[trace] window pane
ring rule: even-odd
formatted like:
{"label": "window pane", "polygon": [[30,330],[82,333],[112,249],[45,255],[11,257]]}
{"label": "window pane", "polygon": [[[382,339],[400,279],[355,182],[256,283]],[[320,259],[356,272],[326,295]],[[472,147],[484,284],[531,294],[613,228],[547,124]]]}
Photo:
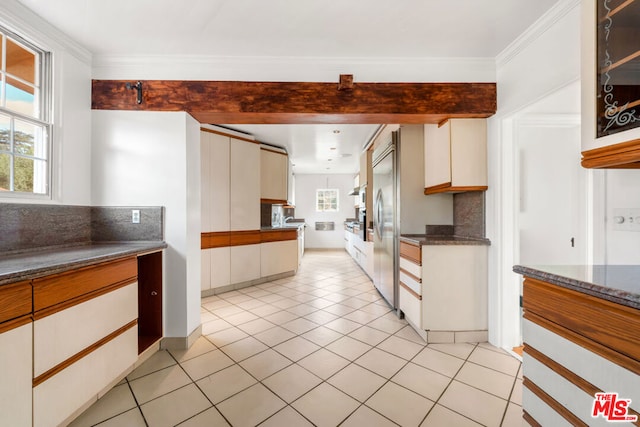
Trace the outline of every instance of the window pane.
{"label": "window pane", "polygon": [[34,88],[24,84],[13,78],[7,77],[6,92],[6,107],[11,110],[30,116],[37,117],[38,113],[35,103]]}
{"label": "window pane", "polygon": [[7,39],[6,64],[6,71],[11,74],[34,85],[35,85],[35,66],[36,58],[35,54],[31,52],[9,39]]}
{"label": "window pane", "polygon": [[10,163],[11,157],[7,154],[0,154],[0,191],[10,191]]}
{"label": "window pane", "polygon": [[14,153],[32,156],[42,158],[46,158],[46,144],[43,135],[43,128],[20,120],[15,120],[14,141]]}
{"label": "window pane", "polygon": [[43,191],[42,174],[42,161],[35,161],[31,159],[19,157],[15,156],[14,173],[14,191],[33,193],[46,193]]}
{"label": "window pane", "polygon": [[10,141],[10,118],[4,115],[0,115],[0,150],[9,151],[11,150]]}

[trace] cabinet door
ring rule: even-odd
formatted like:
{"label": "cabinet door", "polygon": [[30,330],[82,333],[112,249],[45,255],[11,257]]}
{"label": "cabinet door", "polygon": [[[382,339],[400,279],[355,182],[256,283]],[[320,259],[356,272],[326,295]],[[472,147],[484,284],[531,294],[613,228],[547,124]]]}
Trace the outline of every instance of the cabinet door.
{"label": "cabinet door", "polygon": [[230,247],[230,263],[231,267],[230,276],[231,283],[235,284],[249,281],[257,279],[261,277],[261,263],[260,259],[261,255],[261,244],[252,244],[254,245],[236,246]]}
{"label": "cabinet door", "polygon": [[201,249],[201,291],[205,291],[211,289],[211,253],[212,249],[211,248],[207,249]]}
{"label": "cabinet door", "polygon": [[638,72],[638,60],[640,53],[638,38],[640,31],[640,5],[637,1],[611,2],[603,0],[582,0],[581,73],[581,115],[583,166],[591,168],[611,167],[638,162],[640,155],[640,76]]}
{"label": "cabinet door", "polygon": [[[422,256],[422,288],[423,328],[427,330],[455,331],[486,330],[488,325],[487,290],[487,247],[471,245],[439,245],[423,247]],[[456,311],[451,312],[454,306]]]}
{"label": "cabinet door", "polygon": [[209,249],[210,253],[210,285],[211,289],[229,285],[231,282],[230,276],[231,260],[231,247],[222,247],[220,248],[215,248]]}
{"label": "cabinet door", "polygon": [[230,230],[234,231],[243,230],[260,230],[260,149],[258,144],[230,138]]}
{"label": "cabinet door", "polygon": [[277,153],[264,149],[260,149],[261,163],[260,168],[261,178],[260,182],[261,188],[261,198],[265,199],[287,201],[287,187],[288,157],[282,153]]}
{"label": "cabinet door", "polygon": [[230,220],[230,138],[204,131],[201,133],[202,179],[201,188],[202,200],[202,232],[208,232],[225,231],[229,230]]}
{"label": "cabinet door", "polygon": [[450,121],[448,121],[441,126],[429,124],[425,126],[425,148],[424,152],[425,170],[425,188],[451,183],[451,162],[450,139]]}
{"label": "cabinet door", "polygon": [[0,415],[2,425],[21,427],[30,427],[32,423],[32,341],[32,322],[0,333]]}
{"label": "cabinet door", "polygon": [[451,157],[451,181],[453,187],[475,187],[487,185],[487,166],[486,139],[487,132],[485,119],[454,119],[449,121],[450,125]]}
{"label": "cabinet door", "polygon": [[261,276],[265,277],[273,275],[297,270],[298,262],[298,240],[263,243],[261,245]]}

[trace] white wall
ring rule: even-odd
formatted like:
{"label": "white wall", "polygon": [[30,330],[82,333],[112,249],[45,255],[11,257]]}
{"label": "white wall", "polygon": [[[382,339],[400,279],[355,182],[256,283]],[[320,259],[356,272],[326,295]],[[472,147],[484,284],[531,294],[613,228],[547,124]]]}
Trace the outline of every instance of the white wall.
{"label": "white wall", "polygon": [[606,264],[640,264],[640,232],[613,230],[613,209],[618,208],[640,208],[640,170],[607,170],[606,173],[606,231]]}
{"label": "white wall", "polygon": [[186,337],[200,324],[200,191],[199,124],[187,113],[114,111],[93,111],[92,160],[92,201],[94,205],[136,206],[144,205],[165,206],[165,237],[168,247],[165,251],[164,278],[164,315],[165,337]]}
{"label": "white wall", "polygon": [[[343,223],[346,218],[355,218],[355,205],[354,196],[346,195],[354,188],[354,176],[345,174],[326,175],[306,174],[296,174],[295,193],[296,206],[295,213],[296,218],[304,218],[308,226],[305,231],[305,248],[344,248],[344,228]],[[336,187],[339,191],[339,212],[316,212],[315,199],[317,189],[332,189]],[[315,231],[315,221],[325,222],[330,221],[335,222],[335,231]]]}
{"label": "white wall", "polygon": [[52,171],[51,187],[51,200],[41,200],[11,198],[11,202],[26,203],[42,202],[59,204],[88,205],[91,199],[90,169],[91,151],[91,57],[89,52],[26,8],[14,0],[4,0],[0,9],[0,23],[5,27],[46,50],[52,54],[53,94],[53,117],[51,167]]}
{"label": "white wall", "polygon": [[515,175],[514,116],[517,112],[579,79],[580,75],[580,0],[562,0],[497,57],[498,112],[488,120],[488,182],[486,220],[487,237],[492,241],[489,252],[489,342],[502,347],[509,348],[519,344],[520,330],[518,321],[520,313],[518,303],[521,278],[513,272],[516,232],[514,225],[516,201]]}

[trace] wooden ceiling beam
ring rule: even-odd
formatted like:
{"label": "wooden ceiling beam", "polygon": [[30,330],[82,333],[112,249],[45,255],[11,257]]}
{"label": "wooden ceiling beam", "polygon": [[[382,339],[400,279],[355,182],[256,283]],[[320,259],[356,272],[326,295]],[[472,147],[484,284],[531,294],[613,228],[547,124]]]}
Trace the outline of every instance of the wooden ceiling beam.
{"label": "wooden ceiling beam", "polygon": [[109,110],[186,111],[201,123],[259,124],[352,123],[368,124],[391,123],[437,123],[447,118],[484,118],[495,114],[497,106],[496,83],[355,83],[347,90],[338,90],[335,83],[291,82],[192,81],[156,80],[142,80],[142,104],[136,104],[136,92],[125,88],[126,80],[92,80],[92,109]]}

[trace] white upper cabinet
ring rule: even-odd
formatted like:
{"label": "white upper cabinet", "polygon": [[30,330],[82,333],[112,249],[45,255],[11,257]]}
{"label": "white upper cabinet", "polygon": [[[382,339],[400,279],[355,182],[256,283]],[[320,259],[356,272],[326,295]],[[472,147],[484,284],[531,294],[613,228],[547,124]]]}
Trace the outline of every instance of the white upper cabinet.
{"label": "white upper cabinet", "polygon": [[637,70],[640,66],[640,18],[640,1],[582,0],[582,21],[581,78],[582,92],[581,101],[582,151],[583,157],[582,166],[592,168],[601,168],[622,166],[637,167],[640,163],[640,74]]}
{"label": "white upper cabinet", "polygon": [[230,198],[230,137],[203,131],[201,131],[201,194],[202,232],[229,231],[230,221],[230,212],[229,208]]}
{"label": "white upper cabinet", "polygon": [[258,144],[246,141],[230,138],[230,204],[230,231],[249,230],[260,230],[260,183],[261,173],[260,148]]}
{"label": "white upper cabinet", "polygon": [[445,192],[479,191],[487,190],[487,132],[485,119],[451,119],[440,125],[429,124],[425,125],[424,157],[425,161],[425,194],[429,194]]}
{"label": "white upper cabinet", "polygon": [[267,148],[260,148],[260,172],[261,178],[260,182],[261,194],[261,198],[276,201],[286,202],[288,199],[287,177],[288,173],[288,156],[284,153]]}

